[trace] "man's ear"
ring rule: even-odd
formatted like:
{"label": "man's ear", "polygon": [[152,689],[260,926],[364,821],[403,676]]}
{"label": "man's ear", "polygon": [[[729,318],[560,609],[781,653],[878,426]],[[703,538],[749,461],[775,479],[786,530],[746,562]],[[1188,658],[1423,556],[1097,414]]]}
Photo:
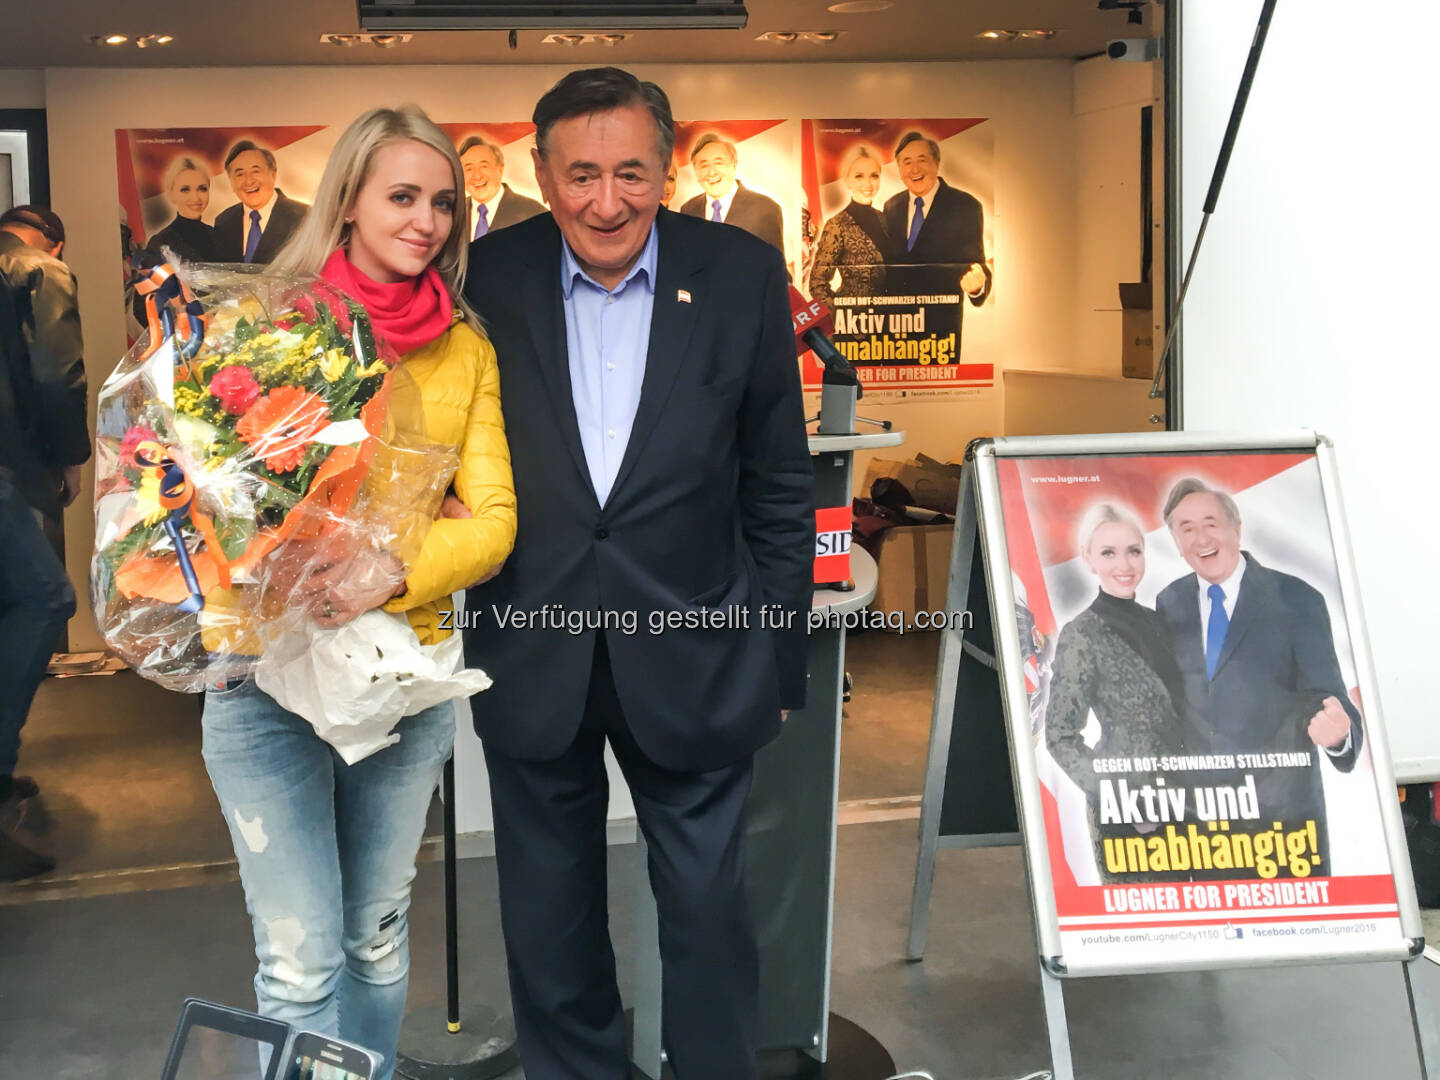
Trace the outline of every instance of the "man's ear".
{"label": "man's ear", "polygon": [[553,203],[552,194],[549,183],[549,175],[544,160],[537,147],[532,147],[530,152],[534,169],[535,180],[540,189],[545,202],[549,205]]}
{"label": "man's ear", "polygon": [[62,258],[62,252],[64,245],[64,240],[55,244],[49,253],[52,257],[58,260]]}

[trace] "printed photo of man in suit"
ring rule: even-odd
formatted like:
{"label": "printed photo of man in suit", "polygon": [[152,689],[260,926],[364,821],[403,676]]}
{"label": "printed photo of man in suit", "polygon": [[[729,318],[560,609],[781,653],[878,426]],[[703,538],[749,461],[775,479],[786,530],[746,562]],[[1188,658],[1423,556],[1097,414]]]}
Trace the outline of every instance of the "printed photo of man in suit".
{"label": "printed photo of man in suit", "polygon": [[1241,546],[1241,516],[1233,497],[1193,477],[1176,482],[1166,498],[1163,517],[1178,550],[1194,571],[1167,586],[1157,597],[1156,609],[1172,637],[1184,689],[1182,708],[1187,754],[1231,754],[1269,752],[1307,752],[1312,756],[1309,768],[1253,769],[1262,822],[1282,821],[1293,830],[1314,819],[1319,835],[1320,875],[1330,874],[1321,761],[1340,772],[1353,770],[1363,739],[1361,716],[1349,698],[1337,658],[1328,610],[1322,594],[1299,578],[1266,567]]}
{"label": "printed photo of man in suit", "polygon": [[884,205],[884,219],[889,245],[884,257],[891,269],[887,274],[887,292],[893,295],[948,295],[962,292],[975,307],[986,302],[993,278],[985,254],[983,207],[973,195],[950,186],[940,175],[941,159],[939,144],[918,131],[905,132],[895,147],[894,159],[906,191],[895,194]]}
{"label": "printed photo of man in suit", "polygon": [[471,136],[463,140],[458,149],[464,172],[472,235],[472,239],[477,239],[491,231],[519,223],[547,211],[542,203],[515,192],[503,180],[505,165],[503,151],[498,145],[478,136]]}
{"label": "printed photo of man in suit", "polygon": [[307,203],[288,198],[277,186],[277,165],[274,152],[243,139],[231,147],[224,161],[225,171],[238,202],[217,215],[214,226],[215,250],[220,261],[268,264],[284,245],[310,209]]}
{"label": "printed photo of man in suit", "polygon": [[[606,1080],[631,1074],[606,907],[607,742],[625,775],[650,852],[650,879],[659,913],[665,1038],[671,1065],[684,1080],[754,1080],[759,956],[744,891],[745,808],[756,751],[778,735],[785,710],[803,706],[814,537],[811,471],[783,260],[772,245],[660,208],[675,127],[665,92],[618,68],[598,68],[566,74],[535,106],[535,171],[552,211],[473,243],[465,296],[484,320],[497,353],[519,514],[515,550],[498,575],[470,593],[465,655],[495,681],[472,705],[491,781],[502,921],[523,1069],[534,1080]],[[564,612],[572,625],[505,625],[506,611]],[[706,611],[749,614],[711,627],[669,621]]]}
{"label": "printed photo of man in suit", "polygon": [[690,160],[703,192],[686,201],[681,213],[738,226],[784,252],[782,208],[773,199],[748,189],[737,179],[738,151],[734,144],[714,133],[706,133],[692,148]]}

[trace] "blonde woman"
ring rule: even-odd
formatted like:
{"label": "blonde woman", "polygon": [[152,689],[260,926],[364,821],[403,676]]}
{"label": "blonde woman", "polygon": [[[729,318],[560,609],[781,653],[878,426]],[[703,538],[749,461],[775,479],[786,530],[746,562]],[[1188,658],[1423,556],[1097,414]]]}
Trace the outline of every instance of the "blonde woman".
{"label": "blonde woman", "polygon": [[203,217],[209,205],[211,179],[207,169],[194,157],[182,155],[171,161],[164,182],[165,196],[175,211],[175,217],[149,239],[147,246],[158,254],[162,247],[168,247],[186,261],[214,261],[218,259],[213,227],[204,222]]}
{"label": "blonde woman", "polygon": [[[408,968],[407,908],[426,812],[454,740],[453,709],[447,703],[401,720],[398,743],[347,766],[303,719],[287,712],[249,680],[207,694],[203,720],[205,760],[237,854],[260,961],[255,983],[259,1012],[362,1045],[384,1056],[380,1080],[391,1078],[406,995]],[[406,613],[422,644],[448,637],[438,615],[451,593],[495,573],[513,546],[516,512],[494,352],[459,293],[466,266],[468,233],[462,167],[449,140],[417,107],[367,111],[343,133],[326,166],[312,210],[270,268],[275,272],[317,272],[366,306],[377,334],[389,342],[417,383],[426,436],[458,447],[461,463],[455,482],[456,509],[434,525],[404,583],[364,586],[367,575],[347,565],[345,582],[317,573],[307,584],[316,622],[336,627],[375,607]]]}
{"label": "blonde woman", "polygon": [[[882,290],[884,281],[884,253],[887,245],[883,216],[871,205],[880,187],[880,162],[877,154],[863,143],[849,150],[842,162],[841,177],[851,197],[850,204],[827,220],[821,232],[809,278],[811,298],[827,302],[834,296],[874,296]],[[834,283],[838,271],[839,283]]]}
{"label": "blonde woman", "polygon": [[[1181,752],[1184,743],[1177,703],[1183,699],[1179,671],[1169,633],[1155,611],[1137,602],[1136,593],[1146,571],[1145,538],[1135,517],[1112,503],[1099,503],[1090,510],[1081,525],[1079,554],[1099,585],[1094,601],[1063,628],[1057,641],[1045,719],[1046,743],[1052,757],[1086,794],[1102,881],[1140,880],[1135,873],[1117,875],[1107,871],[1097,827],[1098,778],[1094,768],[1095,758],[1146,758]],[[1092,713],[1099,726],[1099,738],[1092,746],[1085,741],[1085,729]]]}

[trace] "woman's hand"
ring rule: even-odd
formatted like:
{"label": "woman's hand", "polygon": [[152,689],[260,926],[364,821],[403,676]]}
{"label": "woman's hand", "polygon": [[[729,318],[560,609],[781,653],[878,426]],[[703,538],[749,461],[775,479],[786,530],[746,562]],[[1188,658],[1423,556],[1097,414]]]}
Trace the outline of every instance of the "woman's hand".
{"label": "woman's hand", "polygon": [[333,562],[314,565],[292,593],[296,604],[309,612],[316,623],[324,628],[336,628],[381,605],[404,589],[404,571],[402,563],[388,552],[366,548]]}

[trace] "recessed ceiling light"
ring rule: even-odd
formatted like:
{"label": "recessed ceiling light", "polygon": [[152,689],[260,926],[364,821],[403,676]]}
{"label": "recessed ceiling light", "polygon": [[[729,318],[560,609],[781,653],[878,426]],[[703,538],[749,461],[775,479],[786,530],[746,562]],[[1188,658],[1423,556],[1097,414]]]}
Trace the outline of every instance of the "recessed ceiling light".
{"label": "recessed ceiling light", "polygon": [[321,34],[320,42],[342,47],[352,47],[365,39],[359,34]]}
{"label": "recessed ceiling light", "polygon": [[1006,30],[992,30],[983,31],[977,34],[977,38],[991,40],[999,40],[1008,41],[1013,40],[1018,36],[1017,31],[1005,29]]}
{"label": "recessed ceiling light", "polygon": [[620,33],[603,33],[595,36],[601,44],[611,47],[627,39],[631,35]]}
{"label": "recessed ceiling light", "polygon": [[171,35],[149,34],[135,38],[134,44],[139,48],[144,49],[154,47],[161,47],[169,44],[174,40]]}
{"label": "recessed ceiling light", "polygon": [[1018,37],[1025,39],[1030,39],[1047,40],[1052,38],[1056,35],[1057,31],[1053,29],[1029,29],[1020,31]]}
{"label": "recessed ceiling light", "polygon": [[803,39],[812,43],[819,44],[826,44],[835,41],[840,35],[839,31],[828,30],[822,31],[803,32],[801,35]]}
{"label": "recessed ceiling light", "polygon": [[828,6],[827,10],[833,13],[846,14],[857,14],[877,12],[887,10],[894,6],[894,0],[842,0]]}
{"label": "recessed ceiling light", "polygon": [[795,41],[800,37],[799,33],[792,31],[771,31],[759,35],[755,40],[760,41],[789,44]]}
{"label": "recessed ceiling light", "polygon": [[129,40],[126,35],[120,34],[96,34],[88,36],[87,40],[91,43],[97,46],[117,46],[125,44]]}

